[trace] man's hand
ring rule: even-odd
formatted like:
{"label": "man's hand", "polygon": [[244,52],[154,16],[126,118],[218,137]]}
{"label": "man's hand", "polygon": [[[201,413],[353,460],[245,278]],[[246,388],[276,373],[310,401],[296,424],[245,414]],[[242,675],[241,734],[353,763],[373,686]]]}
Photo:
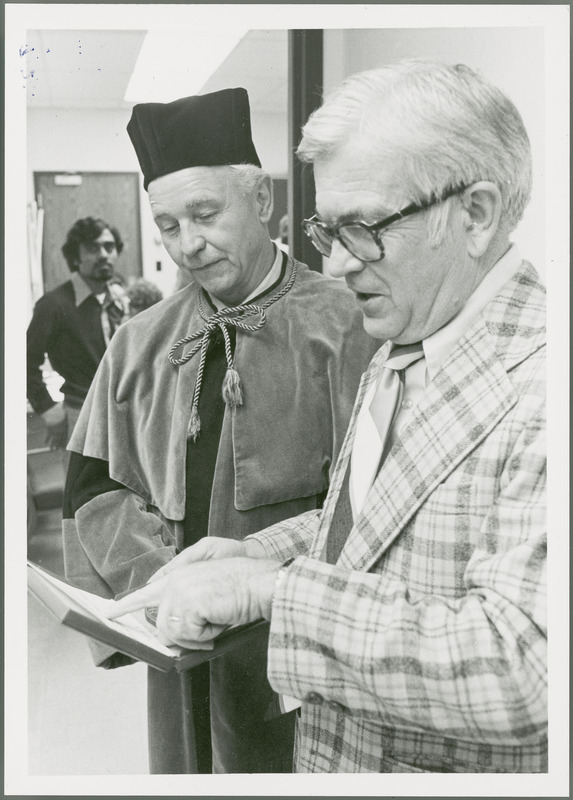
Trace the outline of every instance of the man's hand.
{"label": "man's hand", "polygon": [[241,541],[219,537],[204,537],[195,544],[185,549],[151,576],[149,583],[156,581],[174,570],[192,563],[214,559],[245,557],[252,558],[266,558],[264,549],[257,540]]}
{"label": "man's hand", "polygon": [[193,642],[209,642],[229,626],[249,623],[262,618],[270,619],[273,593],[280,562],[272,560],[236,557],[193,563],[177,569],[116,602],[107,615],[111,619],[148,606],[158,606],[157,625],[161,641],[168,644],[174,643],[183,646],[192,646]]}
{"label": "man's hand", "polygon": [[47,428],[46,435],[46,443],[52,450],[65,448],[67,443],[67,420],[65,411],[62,403],[57,403],[40,415],[45,423]]}

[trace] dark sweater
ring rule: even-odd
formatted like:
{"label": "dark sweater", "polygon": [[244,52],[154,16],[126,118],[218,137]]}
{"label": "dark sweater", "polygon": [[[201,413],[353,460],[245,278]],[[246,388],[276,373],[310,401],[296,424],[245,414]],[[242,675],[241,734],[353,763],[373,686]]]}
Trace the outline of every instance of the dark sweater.
{"label": "dark sweater", "polygon": [[40,414],[55,405],[42,379],[41,367],[47,354],[53,369],[65,379],[62,390],[67,404],[77,407],[82,405],[106,347],[101,322],[101,307],[95,296],[89,295],[77,306],[73,284],[70,280],[44,295],[36,304],[27,333],[27,397],[34,410]]}

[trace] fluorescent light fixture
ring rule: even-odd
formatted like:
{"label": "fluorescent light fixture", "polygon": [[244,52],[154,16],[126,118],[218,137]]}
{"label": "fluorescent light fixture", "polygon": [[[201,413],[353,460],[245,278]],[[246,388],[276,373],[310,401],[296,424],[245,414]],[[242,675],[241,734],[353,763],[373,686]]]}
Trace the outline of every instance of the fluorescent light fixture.
{"label": "fluorescent light fixture", "polygon": [[220,30],[211,27],[207,29],[196,28],[190,31],[175,32],[171,31],[148,31],[144,41],[124,97],[125,102],[169,102],[182,97],[198,94],[207,81],[218,68],[248,31],[248,29]]}

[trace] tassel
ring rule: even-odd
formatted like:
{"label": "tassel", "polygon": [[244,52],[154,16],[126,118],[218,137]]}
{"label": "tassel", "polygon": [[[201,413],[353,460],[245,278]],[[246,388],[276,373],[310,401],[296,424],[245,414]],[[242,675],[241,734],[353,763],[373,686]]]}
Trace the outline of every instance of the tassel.
{"label": "tassel", "polygon": [[193,404],[192,410],[187,433],[187,438],[192,438],[194,442],[196,441],[200,432],[201,427],[199,415],[197,405]]}
{"label": "tassel", "polygon": [[237,371],[233,368],[229,367],[226,372],[225,378],[223,383],[222,392],[223,398],[226,404],[233,408],[243,404],[243,397],[240,379]]}

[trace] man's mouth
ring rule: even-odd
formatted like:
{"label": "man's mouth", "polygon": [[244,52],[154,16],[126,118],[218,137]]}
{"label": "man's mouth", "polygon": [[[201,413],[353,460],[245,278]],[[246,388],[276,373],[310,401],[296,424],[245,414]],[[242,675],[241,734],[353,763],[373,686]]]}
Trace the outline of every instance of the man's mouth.
{"label": "man's mouth", "polygon": [[224,259],[217,259],[205,264],[196,265],[192,266],[188,269],[190,269],[193,271],[207,269],[210,267],[214,266],[222,261]]}

